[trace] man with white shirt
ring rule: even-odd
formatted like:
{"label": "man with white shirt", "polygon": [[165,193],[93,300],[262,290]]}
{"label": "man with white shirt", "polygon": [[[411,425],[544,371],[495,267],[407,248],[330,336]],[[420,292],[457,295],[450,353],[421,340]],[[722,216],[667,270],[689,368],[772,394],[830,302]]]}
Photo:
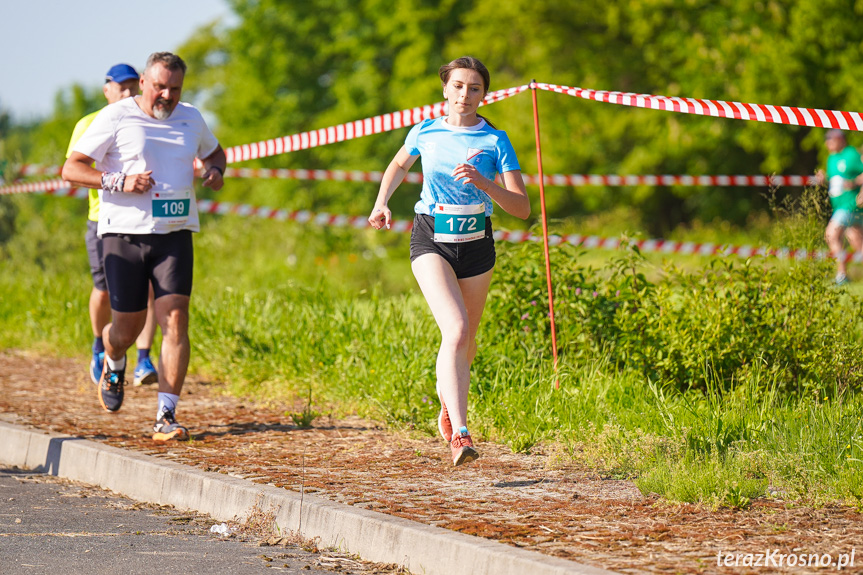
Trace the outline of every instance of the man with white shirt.
{"label": "man with white shirt", "polygon": [[175,412],[189,362],[188,313],[192,282],[193,256],[192,233],[200,230],[193,183],[195,158],[200,158],[204,166],[203,185],[216,190],[222,189],[226,155],[196,108],[180,101],[186,66],[181,58],[166,51],[151,54],[140,80],[141,94],[105,107],[76,144],[63,169],[63,178],[77,185],[101,188],[98,233],[103,240],[104,262],[113,320],[102,332],[106,350],[105,364],[99,384],[99,400],[105,409],[115,413],[123,404],[125,377],[125,354],[145,323],[149,282],[154,286],[156,319],[163,335],[159,361],[159,402],[153,440],[188,439],[188,430],[176,422]]}

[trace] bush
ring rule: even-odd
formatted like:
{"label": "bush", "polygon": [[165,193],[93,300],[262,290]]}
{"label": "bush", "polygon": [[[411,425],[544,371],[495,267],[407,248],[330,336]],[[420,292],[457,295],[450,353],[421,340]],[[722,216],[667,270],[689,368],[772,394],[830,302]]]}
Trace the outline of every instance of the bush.
{"label": "bush", "polygon": [[15,232],[15,222],[17,214],[17,208],[10,198],[4,197],[0,197],[0,249],[11,239]]}
{"label": "bush", "polygon": [[[651,281],[643,272],[648,265],[635,246],[625,247],[602,271],[583,267],[578,264],[580,252],[569,246],[559,246],[553,256],[556,327],[560,357],[574,361],[593,361],[598,356],[606,356],[620,369],[632,369],[652,380],[670,383],[678,389],[706,389],[709,377],[716,377],[722,390],[731,389],[758,364],[762,375],[775,376],[781,391],[801,393],[812,389],[859,388],[863,377],[863,360],[859,353],[860,329],[851,310],[859,308],[859,299],[836,288],[826,280],[828,264],[810,261],[795,262],[779,267],[773,259],[732,260],[715,257],[703,269],[683,270],[671,265],[649,271],[657,277]],[[498,266],[493,295],[489,300],[486,321],[499,325],[499,337],[513,339],[531,355],[548,353],[550,332],[544,267],[536,246],[504,247]]]}

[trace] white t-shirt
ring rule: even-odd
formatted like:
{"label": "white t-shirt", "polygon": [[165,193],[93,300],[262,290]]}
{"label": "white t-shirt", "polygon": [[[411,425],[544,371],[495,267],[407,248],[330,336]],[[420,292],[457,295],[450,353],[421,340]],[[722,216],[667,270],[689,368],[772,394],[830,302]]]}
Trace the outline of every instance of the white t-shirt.
{"label": "white t-shirt", "polygon": [[195,107],[180,101],[168,119],[160,120],[150,117],[139,108],[135,98],[127,98],[104,108],[74,146],[74,150],[93,158],[97,169],[104,172],[122,172],[126,174],[138,174],[151,170],[156,185],[146,194],[100,192],[101,206],[99,213],[98,233],[163,234],[186,229],[196,232],[200,229],[193,185],[195,157],[206,158],[218,148],[218,142]]}

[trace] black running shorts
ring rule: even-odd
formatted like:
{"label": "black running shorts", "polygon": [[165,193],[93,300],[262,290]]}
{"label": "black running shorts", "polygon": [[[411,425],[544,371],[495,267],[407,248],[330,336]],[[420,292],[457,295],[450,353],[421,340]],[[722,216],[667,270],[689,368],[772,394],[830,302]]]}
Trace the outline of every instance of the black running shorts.
{"label": "black running shorts", "polygon": [[192,287],[193,257],[192,232],[187,230],[164,234],[103,234],[104,264],[112,310],[123,312],[138,312],[147,309],[150,281],[152,283],[156,300],[165,295],[190,295]]}
{"label": "black running shorts", "polygon": [[103,251],[102,240],[98,237],[97,232],[98,222],[87,220],[87,229],[85,235],[85,241],[88,257],[91,275],[94,287],[100,291],[108,291],[107,283],[103,263]]}
{"label": "black running shorts", "polygon": [[410,257],[411,261],[422,255],[429,253],[439,254],[452,266],[457,278],[461,279],[478,276],[494,268],[496,258],[491,220],[486,216],[486,228],[485,237],[474,241],[458,243],[439,243],[434,241],[434,218],[428,215],[416,214],[414,219],[410,245]]}

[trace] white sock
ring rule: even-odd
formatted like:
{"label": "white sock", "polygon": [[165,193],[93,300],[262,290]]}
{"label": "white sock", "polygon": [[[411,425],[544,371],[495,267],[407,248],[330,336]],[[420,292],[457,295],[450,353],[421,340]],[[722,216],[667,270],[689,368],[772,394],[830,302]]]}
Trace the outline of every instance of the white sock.
{"label": "white sock", "polygon": [[170,411],[175,412],[179,397],[179,396],[175,394],[159,392],[158,397],[159,406],[158,407],[156,419],[159,420],[166,411]]}
{"label": "white sock", "polygon": [[126,365],[126,359],[125,355],[119,360],[114,360],[106,354],[105,358],[107,362],[108,368],[112,371],[121,371],[125,369]]}

